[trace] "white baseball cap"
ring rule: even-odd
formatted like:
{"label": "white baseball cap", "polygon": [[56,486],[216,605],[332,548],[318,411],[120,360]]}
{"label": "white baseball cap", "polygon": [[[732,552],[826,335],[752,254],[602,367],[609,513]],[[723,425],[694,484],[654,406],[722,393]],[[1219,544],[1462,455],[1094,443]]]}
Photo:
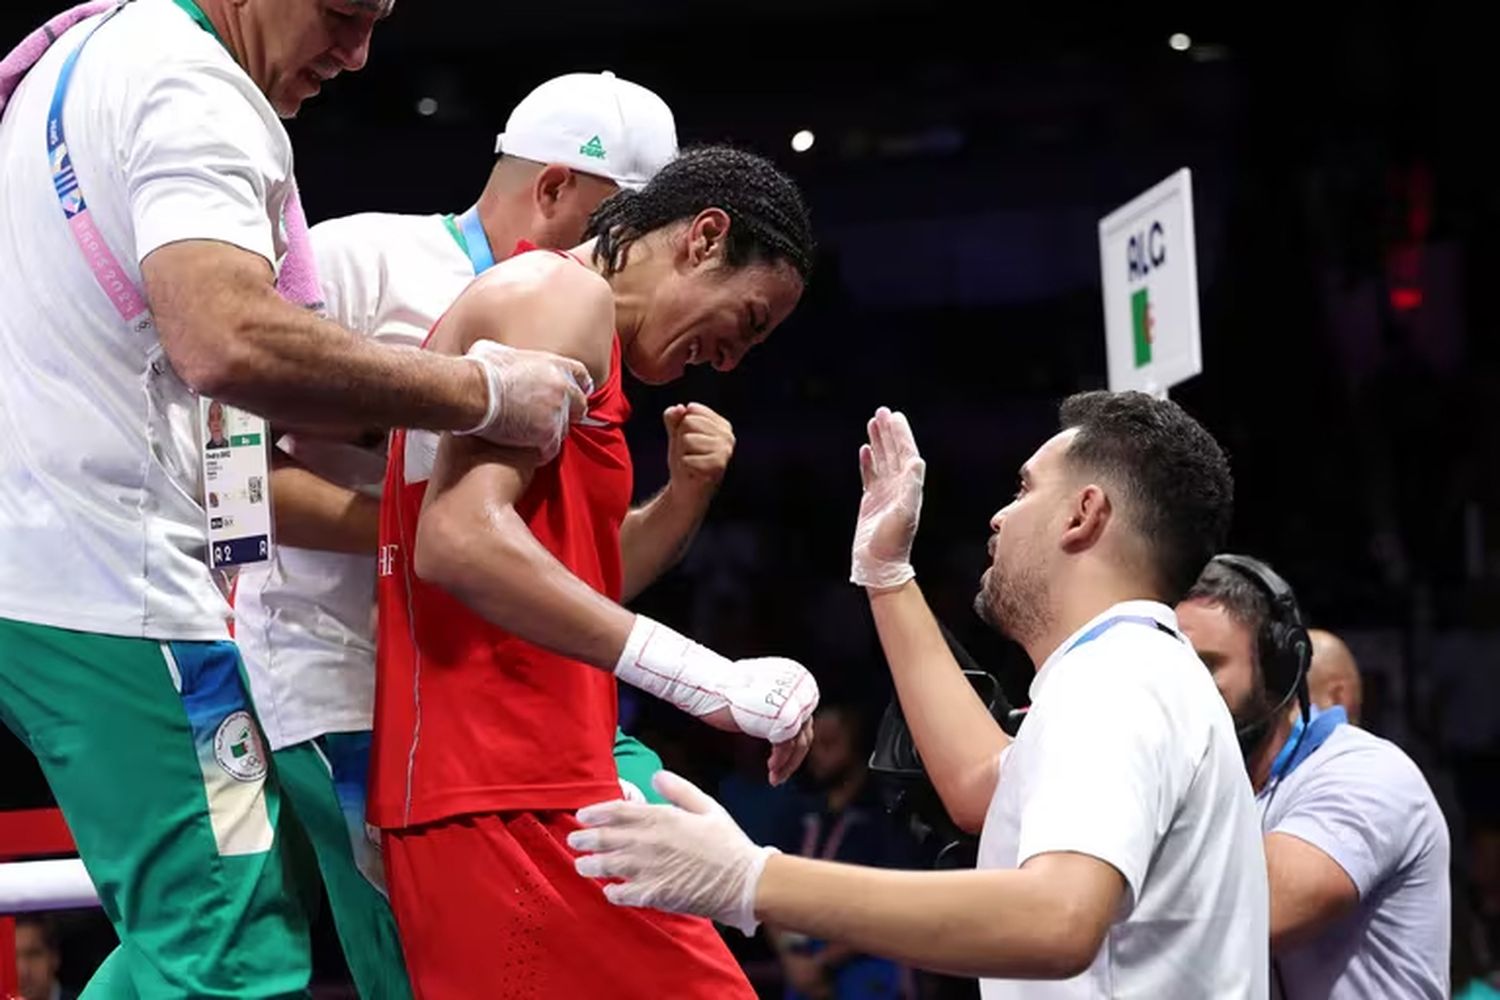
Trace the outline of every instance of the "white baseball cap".
{"label": "white baseball cap", "polygon": [[654,92],[608,73],[576,73],[557,77],[538,86],[515,107],[497,140],[495,152],[543,163],[558,163],[584,173],[607,178],[626,189],[640,189],[678,153],[674,116],[665,102]]}

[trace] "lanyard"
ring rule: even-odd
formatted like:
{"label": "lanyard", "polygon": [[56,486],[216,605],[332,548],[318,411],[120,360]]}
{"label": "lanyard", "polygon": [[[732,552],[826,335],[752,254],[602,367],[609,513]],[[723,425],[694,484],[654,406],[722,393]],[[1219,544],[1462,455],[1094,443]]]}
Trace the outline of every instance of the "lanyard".
{"label": "lanyard", "polygon": [[[269,559],[271,542],[269,458],[265,445],[268,435],[265,419],[198,397],[198,427],[207,428],[199,456],[203,467],[205,526],[209,569],[213,571]],[[98,22],[63,62],[47,116],[46,143],[54,190],[68,226],[97,283],[130,330],[137,334],[155,333],[154,322],[144,296],[111,251],[93,219],[82,192],[68,149],[63,110],[80,54],[99,29],[125,7],[123,2]],[[190,0],[173,1],[223,44],[202,11]]]}
{"label": "lanyard", "polygon": [[[1064,656],[1097,639],[1114,627],[1121,624],[1135,624],[1155,629],[1176,639],[1180,642],[1187,642],[1178,632],[1152,617],[1143,615],[1119,615],[1107,619],[1092,627],[1070,645],[1062,655]],[[1029,713],[1030,706],[1025,706],[1012,711],[1012,718],[1018,713],[1023,716]]]}
{"label": "lanyard", "polygon": [[140,333],[153,329],[154,324],[144,297],[109,248],[93,220],[82,192],[69,154],[63,120],[63,106],[80,53],[96,32],[122,9],[123,5],[104,17],[69,55],[62,66],[48,113],[46,141],[54,188],[66,221],[96,281],[132,332]]}
{"label": "lanyard", "polygon": [[1181,640],[1181,638],[1176,631],[1149,616],[1129,615],[1120,615],[1105,620],[1089,630],[1072,644],[1066,652],[1070,653],[1082,646],[1097,639],[1114,627],[1121,624],[1135,624],[1150,627]]}
{"label": "lanyard", "polygon": [[1337,705],[1318,713],[1310,722],[1304,724],[1300,717],[1273,763],[1270,773],[1271,780],[1278,782],[1289,775],[1324,743],[1340,725],[1347,723],[1347,713],[1343,707]]}
{"label": "lanyard", "polygon": [[443,221],[451,236],[469,258],[476,276],[480,275],[496,264],[492,249],[481,223],[475,206],[456,218],[451,215],[444,216]]}
{"label": "lanyard", "polygon": [[[122,3],[94,26],[64,62],[57,81],[47,119],[47,147],[54,188],[66,220],[96,281],[132,331],[142,333],[155,327],[145,300],[107,245],[93,220],[79,185],[68,149],[64,125],[63,109],[80,53],[97,31],[125,7]],[[172,1],[222,45],[223,40],[208,18],[193,0]]]}

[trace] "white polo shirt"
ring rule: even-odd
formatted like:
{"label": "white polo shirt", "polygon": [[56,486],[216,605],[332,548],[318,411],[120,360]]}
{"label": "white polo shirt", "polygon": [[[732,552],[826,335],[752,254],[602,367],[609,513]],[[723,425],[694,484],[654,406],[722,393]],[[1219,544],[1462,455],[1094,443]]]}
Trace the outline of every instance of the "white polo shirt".
{"label": "white polo shirt", "polygon": [[1418,767],[1398,746],[1354,726],[1340,724],[1313,753],[1277,783],[1269,784],[1258,798],[1266,831],[1294,836],[1318,848],[1340,865],[1358,889],[1359,906],[1306,944],[1278,953],[1276,960],[1288,1000],[1362,1000],[1371,996],[1437,1000],[1449,997],[1450,908],[1449,837],[1445,819],[1428,784]]}
{"label": "white polo shirt", "polygon": [[[49,106],[63,61],[99,19],[91,18],[64,34],[23,80],[0,120],[0,537],[0,617],[96,633],[167,640],[212,640],[226,637],[229,607],[207,568],[195,399],[171,368],[155,335],[130,331],[99,287],[68,227],[54,190],[45,139]],[[169,0],[135,0],[92,38],[78,60],[63,116],[72,163],[95,222],[131,281],[140,287],[139,261],[161,246],[190,238],[223,241],[275,262],[285,250],[279,224],[293,169],[289,137],[266,99],[216,39]]]}
{"label": "white polo shirt", "polygon": [[[1258,814],[1228,710],[1209,673],[1188,643],[1177,635],[1174,611],[1157,602],[1135,601],[1115,605],[1079,630],[1044,662],[1030,689],[1032,704],[1017,739],[1003,753],[999,781],[984,824],[978,858],[979,868],[1015,869],[1037,854],[1074,851],[1103,860],[1119,871],[1128,885],[1121,909],[1090,969],[1067,981],[982,980],[984,1000],[1134,998],[1141,1000],[1260,1000],[1268,995],[1268,889]],[[1122,621],[1089,638],[1102,623],[1123,616],[1145,621]]]}
{"label": "white polo shirt", "polygon": [[[375,648],[372,624],[376,576],[375,557],[277,546],[272,563],[243,570],[235,597],[236,635],[249,676],[253,700],[273,751],[329,733],[372,729]],[[419,347],[441,316],[475,277],[472,263],[439,217],[369,214],[328,221],[310,229],[329,317],[352,331],[392,344]],[[282,445],[315,472],[346,487],[379,496],[385,469],[385,449],[283,439]]]}

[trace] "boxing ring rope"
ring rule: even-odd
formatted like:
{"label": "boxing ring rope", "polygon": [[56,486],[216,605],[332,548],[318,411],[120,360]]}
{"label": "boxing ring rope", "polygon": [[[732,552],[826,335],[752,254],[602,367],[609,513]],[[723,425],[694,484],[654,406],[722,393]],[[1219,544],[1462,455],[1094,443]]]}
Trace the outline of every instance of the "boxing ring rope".
{"label": "boxing ring rope", "polygon": [[76,846],[60,812],[54,809],[0,812],[0,997],[10,996],[19,989],[15,958],[15,914],[49,910],[79,908],[99,905],[97,895],[81,862],[76,857],[57,860],[25,860],[39,857],[73,853]]}

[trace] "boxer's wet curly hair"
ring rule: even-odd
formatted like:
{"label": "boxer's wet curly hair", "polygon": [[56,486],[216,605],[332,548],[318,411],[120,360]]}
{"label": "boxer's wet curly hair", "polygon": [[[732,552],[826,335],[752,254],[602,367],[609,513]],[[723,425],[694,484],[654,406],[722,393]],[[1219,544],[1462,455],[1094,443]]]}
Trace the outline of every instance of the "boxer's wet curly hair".
{"label": "boxer's wet curly hair", "polygon": [[794,182],[764,158],[732,147],[716,145],[687,149],[669,163],[640,191],[622,190],[602,203],[591,217],[585,239],[598,237],[593,256],[611,275],[621,267],[630,244],[651,231],[679,221],[689,221],[708,208],[720,208],[731,218],[725,249],[725,263],[733,268],[754,262],[773,263],[784,260],[806,281],[811,273],[815,250],[808,210]]}

